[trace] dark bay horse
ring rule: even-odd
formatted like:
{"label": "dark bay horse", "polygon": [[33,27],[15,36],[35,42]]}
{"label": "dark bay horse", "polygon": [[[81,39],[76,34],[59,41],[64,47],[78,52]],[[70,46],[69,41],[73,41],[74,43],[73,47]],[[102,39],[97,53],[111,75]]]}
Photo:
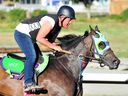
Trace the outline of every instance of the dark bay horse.
{"label": "dark bay horse", "polygon": [[41,91],[36,94],[26,95],[24,95],[23,90],[23,81],[21,80],[11,79],[9,78],[7,73],[2,70],[4,69],[0,68],[0,96],[82,96],[82,83],[80,83],[81,79],[81,74],[83,70],[84,69],[85,69],[88,63],[92,60],[97,60],[101,65],[102,66],[107,66],[111,69],[117,69],[120,62],[120,61],[115,55],[111,49],[108,42],[104,37],[99,30],[97,26],[96,26],[94,30],[91,26],[90,28],[90,32],[84,32],[86,33],[82,36],[71,35],[67,35],[63,37],[58,38],[59,42],[60,40],[60,45],[61,45],[63,49],[70,51],[73,54],[67,54],[59,52],[55,52],[55,54],[50,56],[49,64],[47,68],[43,73],[38,76],[38,82],[40,85],[44,85],[47,90],[46,93],[41,92]]}

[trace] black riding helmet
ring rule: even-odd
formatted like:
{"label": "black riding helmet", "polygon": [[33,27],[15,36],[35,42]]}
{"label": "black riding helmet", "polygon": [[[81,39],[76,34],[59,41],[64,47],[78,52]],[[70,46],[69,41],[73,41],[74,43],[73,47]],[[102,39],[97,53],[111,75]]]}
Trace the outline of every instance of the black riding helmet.
{"label": "black riding helmet", "polygon": [[75,12],[73,8],[69,6],[64,5],[63,7],[62,5],[58,11],[57,15],[59,16],[63,15],[68,18],[75,19],[76,19],[75,16]]}

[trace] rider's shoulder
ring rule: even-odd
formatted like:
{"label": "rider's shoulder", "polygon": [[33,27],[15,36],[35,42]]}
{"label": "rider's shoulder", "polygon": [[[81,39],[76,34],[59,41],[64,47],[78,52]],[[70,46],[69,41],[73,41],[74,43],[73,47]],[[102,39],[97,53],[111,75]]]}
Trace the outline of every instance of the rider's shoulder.
{"label": "rider's shoulder", "polygon": [[51,17],[46,15],[47,16],[42,17],[40,23],[42,24],[47,21],[52,25],[52,28],[55,24],[55,20]]}

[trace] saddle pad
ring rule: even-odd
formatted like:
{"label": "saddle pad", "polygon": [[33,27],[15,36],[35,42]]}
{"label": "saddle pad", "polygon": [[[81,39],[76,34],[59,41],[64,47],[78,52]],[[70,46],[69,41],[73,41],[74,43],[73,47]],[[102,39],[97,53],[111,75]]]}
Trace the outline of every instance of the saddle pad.
{"label": "saddle pad", "polygon": [[[13,58],[9,56],[4,56],[2,60],[2,63],[1,64],[3,69],[9,74],[10,74],[10,78],[19,79],[19,80],[23,78],[24,77],[23,73],[24,67],[24,62],[21,60]],[[38,75],[45,70],[48,64],[49,59],[49,55],[45,54],[43,54],[42,59],[42,63],[37,63],[35,66],[35,70],[37,74]]]}
{"label": "saddle pad", "polygon": [[10,72],[20,74],[22,71],[23,73],[24,67],[24,62],[20,60],[7,56],[4,56],[2,60],[2,66],[4,70],[9,70]]}
{"label": "saddle pad", "polygon": [[49,60],[49,55],[45,54],[44,53],[42,59],[43,57],[43,63],[39,64],[38,62],[37,65],[35,69],[37,73],[37,75],[38,75],[45,70],[48,64]]}

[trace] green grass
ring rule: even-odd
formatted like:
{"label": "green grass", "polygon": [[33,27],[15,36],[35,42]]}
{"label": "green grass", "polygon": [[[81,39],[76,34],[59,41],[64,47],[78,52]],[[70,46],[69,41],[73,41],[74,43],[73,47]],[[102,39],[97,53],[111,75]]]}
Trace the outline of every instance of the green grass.
{"label": "green grass", "polygon": [[3,33],[13,32],[13,29],[10,29],[0,28],[0,32]]}
{"label": "green grass", "polygon": [[[68,35],[71,31],[71,33],[78,34],[84,34],[85,29],[86,30],[89,30],[89,27],[88,26],[90,25],[94,27],[96,25],[98,25],[101,32],[103,33],[110,43],[110,45],[115,54],[119,57],[123,57],[128,58],[128,31],[127,33],[128,28],[127,26],[127,22],[122,23],[120,22],[95,22],[91,23],[89,22],[79,22],[79,23],[72,25],[69,31],[68,30]],[[66,32],[66,30],[63,31]]]}
{"label": "green grass", "polygon": [[[128,26],[128,22],[123,22],[112,20],[101,18],[102,19],[98,18],[94,18],[90,20],[86,19],[85,15],[81,15],[81,13],[78,17],[77,15],[77,20],[72,24],[71,25],[69,28],[69,30],[62,29],[62,32],[59,34],[68,34],[72,33],[77,34],[84,34],[85,30],[89,30],[89,25],[92,25],[90,26],[95,27],[95,25],[99,25],[98,26],[100,30],[106,37],[110,43],[111,47],[116,55],[119,57],[123,57],[128,58],[128,29],[127,24]],[[14,40],[13,34],[15,27],[17,23],[18,22],[14,23],[15,22],[11,23],[4,22],[0,24],[0,47],[7,46],[11,47],[16,46],[16,44]]]}

